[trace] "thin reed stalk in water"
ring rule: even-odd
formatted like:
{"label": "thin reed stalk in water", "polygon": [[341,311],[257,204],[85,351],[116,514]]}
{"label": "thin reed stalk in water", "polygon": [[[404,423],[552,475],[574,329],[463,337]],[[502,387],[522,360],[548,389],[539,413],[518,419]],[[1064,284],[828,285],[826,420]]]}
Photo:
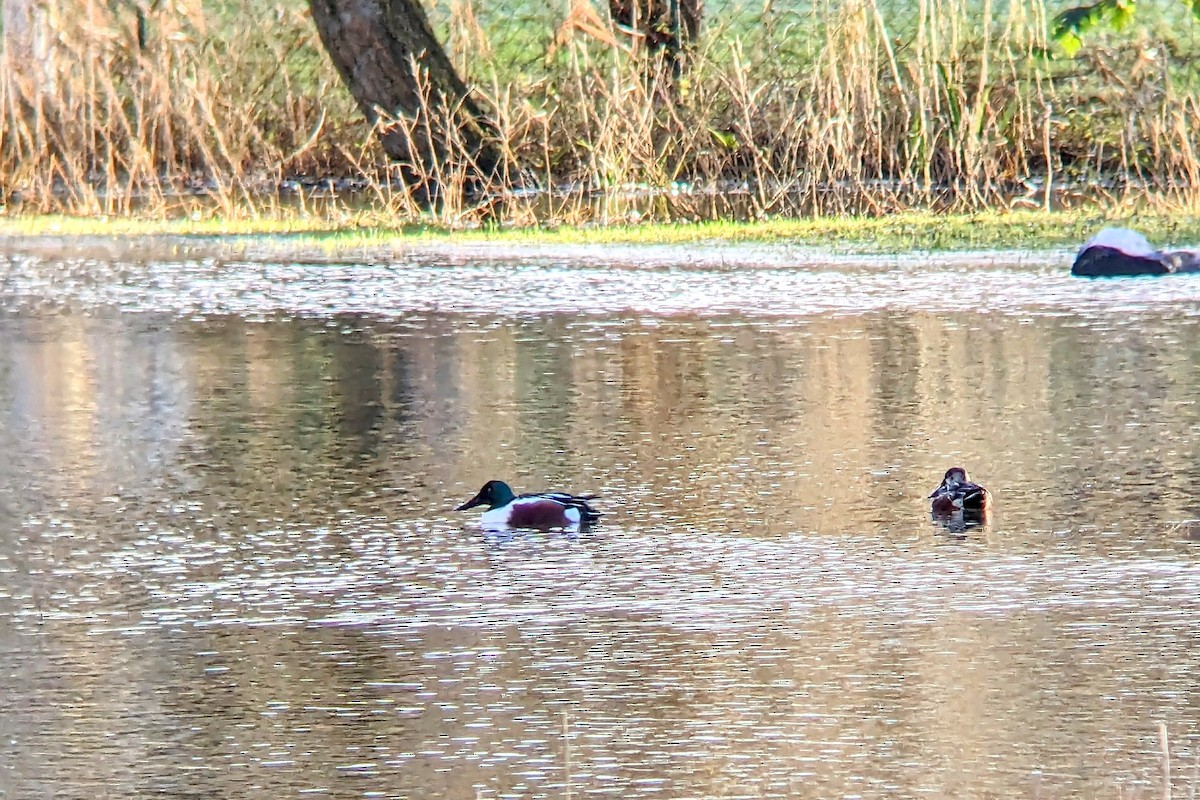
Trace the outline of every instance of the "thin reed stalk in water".
{"label": "thin reed stalk in water", "polygon": [[564,777],[565,799],[570,800],[572,795],[571,780],[571,752],[570,747],[569,714],[565,710],[562,714],[562,731],[564,750]]}
{"label": "thin reed stalk in water", "polygon": [[1162,783],[1161,792],[1161,800],[1171,800],[1172,795],[1171,774],[1171,765],[1167,724],[1161,721],[1158,726],[1158,736],[1160,751],[1160,775]]}

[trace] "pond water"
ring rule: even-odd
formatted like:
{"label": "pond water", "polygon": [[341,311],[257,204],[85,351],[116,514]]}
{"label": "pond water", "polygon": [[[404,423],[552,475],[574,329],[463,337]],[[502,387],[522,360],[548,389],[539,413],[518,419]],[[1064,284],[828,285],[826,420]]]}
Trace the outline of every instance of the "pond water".
{"label": "pond water", "polygon": [[[11,243],[0,264],[0,797],[818,798],[1159,796],[1159,722],[1167,723],[1177,792],[1193,788],[1200,743],[1200,498],[1200,276],[1089,282],[1069,278],[1064,253],[859,258],[785,247],[423,249],[349,258],[122,243]],[[583,532],[487,532],[454,508],[495,477],[518,488],[598,492],[602,523]],[[949,465],[964,464],[996,497],[989,524],[962,529],[930,520],[926,496]]]}

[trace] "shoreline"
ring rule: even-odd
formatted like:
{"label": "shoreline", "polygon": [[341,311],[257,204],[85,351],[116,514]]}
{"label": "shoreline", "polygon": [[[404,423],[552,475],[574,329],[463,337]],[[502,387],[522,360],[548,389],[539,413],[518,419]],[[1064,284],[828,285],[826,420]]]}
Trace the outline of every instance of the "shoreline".
{"label": "shoreline", "polygon": [[0,216],[0,250],[19,252],[85,248],[150,250],[274,254],[308,251],[325,256],[385,257],[399,253],[462,251],[487,254],[509,250],[536,250],[542,254],[588,250],[595,246],[780,245],[851,255],[921,252],[1073,250],[1105,226],[1128,226],[1146,235],[1157,248],[1200,246],[1200,216],[1152,212],[1118,215],[1089,211],[1024,211],[963,214],[906,213],[881,217],[831,217],[744,222],[650,223],[634,225],[570,227],[519,227],[455,229],[433,225],[393,225],[381,214],[366,214],[340,219],[291,215],[239,220],[205,219],[145,219],[129,217]]}

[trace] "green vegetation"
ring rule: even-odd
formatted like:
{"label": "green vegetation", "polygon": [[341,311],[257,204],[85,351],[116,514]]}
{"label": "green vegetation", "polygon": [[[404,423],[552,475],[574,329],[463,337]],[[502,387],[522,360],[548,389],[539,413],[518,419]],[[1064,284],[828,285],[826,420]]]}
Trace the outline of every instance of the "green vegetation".
{"label": "green vegetation", "polygon": [[457,230],[425,225],[401,225],[366,212],[334,228],[321,218],[277,217],[255,221],[171,220],[37,216],[0,219],[0,239],[29,237],[221,237],[235,245],[240,240],[257,248],[289,250],[317,249],[334,253],[441,243],[541,244],[546,245],[605,244],[659,245],[699,243],[713,241],[759,243],[775,242],[835,248],[855,252],[894,252],[914,250],[945,250],[1074,248],[1105,225],[1127,225],[1136,228],[1160,246],[1194,246],[1200,243],[1200,217],[1150,213],[1110,219],[1091,212],[1022,212],[943,215],[913,211],[879,218],[836,216],[811,219],[778,219],[745,223],[727,222],[667,223],[624,226],[495,227]]}
{"label": "green vegetation", "polygon": [[[1137,10],[1137,0],[1097,0],[1092,3],[1071,7],[1059,12],[1052,22],[1052,37],[1063,49],[1067,55],[1073,57],[1083,46],[1085,37],[1090,32],[1108,27],[1115,31],[1123,31],[1133,24]],[[1200,19],[1200,0],[1179,0],[1180,4]]]}
{"label": "green vegetation", "polygon": [[[1160,213],[1200,205],[1200,61],[1195,52],[1197,23],[1185,2],[1140,11],[1120,33],[1092,29],[1072,59],[1051,36],[1052,15],[1041,0],[1025,3],[954,0],[932,4],[878,0],[706,4],[707,20],[689,69],[678,84],[620,31],[601,39],[574,14],[589,0],[560,4],[524,3],[500,12],[477,0],[437,3],[433,15],[450,53],[494,118],[498,146],[521,170],[524,188],[555,188],[553,193],[512,192],[512,186],[490,186],[486,200],[469,190],[467,169],[439,172],[440,200],[431,208],[401,179],[429,166],[389,164],[325,55],[302,0],[240,5],[184,1],[168,4],[92,4],[88,14],[61,14],[48,51],[26,61],[42,68],[0,70],[0,199],[7,215],[55,213],[209,220],[222,227],[270,218],[286,226],[353,227],[365,218],[466,228],[496,224],[521,227],[825,216],[883,217],[914,210],[956,214],[1029,207],[1121,216],[1134,206]],[[415,132],[422,120],[394,119],[380,123]]]}

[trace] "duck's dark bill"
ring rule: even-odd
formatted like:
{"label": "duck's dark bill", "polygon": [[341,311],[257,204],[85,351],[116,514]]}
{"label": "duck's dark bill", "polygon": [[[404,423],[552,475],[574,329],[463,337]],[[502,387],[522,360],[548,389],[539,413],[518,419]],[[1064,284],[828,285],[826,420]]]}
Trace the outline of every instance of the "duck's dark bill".
{"label": "duck's dark bill", "polygon": [[487,501],[480,495],[476,495],[475,497],[455,509],[457,511],[467,510],[474,507],[484,504]]}

